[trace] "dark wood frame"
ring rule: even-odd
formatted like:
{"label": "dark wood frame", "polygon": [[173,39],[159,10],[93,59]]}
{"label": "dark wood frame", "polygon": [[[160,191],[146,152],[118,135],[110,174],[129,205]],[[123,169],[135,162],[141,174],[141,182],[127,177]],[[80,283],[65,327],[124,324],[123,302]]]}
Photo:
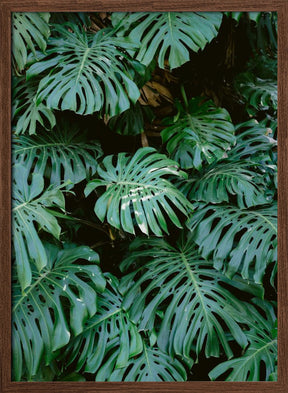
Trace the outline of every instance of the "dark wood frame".
{"label": "dark wood frame", "polygon": [[[287,261],[288,253],[288,176],[285,172],[288,168],[288,139],[287,135],[288,117],[288,0],[167,0],[163,2],[159,0],[120,0],[61,0],[15,0],[0,0],[0,26],[1,52],[0,75],[0,210],[0,247],[1,251],[0,274],[1,279],[0,290],[0,342],[1,392],[74,392],[144,392],[232,392],[288,392],[288,317],[287,313],[288,295],[288,265]],[[92,382],[11,382],[11,309],[10,305],[11,287],[11,135],[10,131],[11,105],[11,13],[19,11],[151,11],[278,11],[278,41],[279,47],[278,79],[279,115],[279,152],[278,165],[279,169],[278,230],[279,288],[278,292],[279,340],[278,356],[279,361],[277,382],[167,382],[160,383],[154,382],[125,383]]]}

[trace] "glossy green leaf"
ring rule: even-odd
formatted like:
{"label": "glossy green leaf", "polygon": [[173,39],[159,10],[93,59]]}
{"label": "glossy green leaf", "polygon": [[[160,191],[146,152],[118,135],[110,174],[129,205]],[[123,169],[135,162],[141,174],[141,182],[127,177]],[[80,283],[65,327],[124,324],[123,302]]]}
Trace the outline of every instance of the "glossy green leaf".
{"label": "glossy green leaf", "polygon": [[37,173],[33,173],[30,180],[29,175],[29,170],[20,164],[13,165],[13,172],[12,219],[13,241],[18,277],[22,290],[28,287],[31,283],[32,276],[31,267],[31,262],[34,262],[39,272],[46,266],[48,262],[45,249],[39,235],[39,231],[42,230],[49,233],[58,239],[60,235],[61,229],[51,210],[47,211],[46,207],[57,207],[64,210],[65,204],[63,193],[58,188],[48,189],[44,190],[44,177]]}
{"label": "glossy green leaf", "polygon": [[257,208],[243,209],[226,205],[215,205],[201,206],[187,222],[188,228],[192,231],[195,242],[199,245],[202,256],[206,258],[211,257],[217,270],[223,269],[228,277],[232,277],[237,271],[241,273],[242,277],[246,279],[252,279],[257,283],[261,283],[268,264],[277,262],[277,204],[274,203],[270,205]]}
{"label": "glossy green leaf", "polygon": [[[251,328],[246,334],[250,344],[244,353],[241,357],[235,358],[219,364],[208,374],[213,381],[221,375],[229,371],[231,371],[225,381],[260,381],[264,364],[264,380],[277,380],[277,330],[275,327],[275,315],[270,305],[268,314],[266,310],[266,318],[263,317],[253,309],[248,308],[246,315],[247,319]],[[263,304],[258,301],[257,303],[263,308]],[[269,304],[266,304],[266,309]]]}
{"label": "glossy green leaf", "polygon": [[[158,236],[162,236],[163,233],[168,233],[167,222],[167,217],[178,227],[182,227],[175,211],[176,208],[181,212],[186,215],[192,210],[192,206],[180,191],[169,181],[165,178],[169,175],[173,175],[181,178],[185,177],[185,173],[179,170],[177,163],[169,159],[164,155],[160,154],[153,148],[139,148],[133,156],[124,153],[119,153],[117,157],[107,156],[99,166],[97,170],[99,178],[91,181],[86,187],[85,192],[86,196],[92,192],[95,188],[102,186],[106,186],[106,190],[97,201],[95,207],[95,213],[102,222],[107,218],[108,223],[117,228],[133,234],[135,233],[134,227],[138,226],[141,231],[146,234],[153,233]],[[113,161],[115,157],[115,164]]]}
{"label": "glossy green leaf", "polygon": [[136,59],[148,66],[157,55],[160,68],[164,68],[166,59],[170,69],[176,68],[190,60],[190,50],[197,52],[205,47],[212,39],[216,37],[222,20],[222,14],[218,12],[209,13],[201,12],[165,12],[161,13],[157,12],[140,12],[136,13],[112,13],[112,24],[119,29],[118,34],[130,37],[132,40],[140,42],[139,47],[136,52]]}
{"label": "glossy green leaf", "polygon": [[96,172],[97,166],[97,159],[102,155],[102,151],[98,142],[88,140],[85,131],[81,130],[79,125],[70,123],[66,121],[60,121],[52,131],[39,133],[35,136],[22,136],[13,138],[13,144],[12,149],[15,162],[24,166],[28,171],[36,173],[48,178],[50,184],[59,185],[63,182],[70,180],[74,184],[78,183]]}
{"label": "glossy green leaf", "polygon": [[56,120],[53,111],[41,102],[36,105],[35,99],[39,83],[39,79],[35,79],[27,81],[22,77],[18,78],[13,78],[12,95],[13,102],[12,113],[13,125],[15,125],[15,134],[35,134],[38,130],[43,128],[49,130],[53,128],[56,122]]}
{"label": "glossy green leaf", "polygon": [[123,112],[119,115],[112,117],[109,121],[108,125],[110,129],[122,135],[136,135],[142,133],[144,130],[145,120],[150,123],[154,117],[153,113],[150,107],[146,106],[141,106],[138,101],[136,104],[131,106],[130,108]]}
{"label": "glossy green leaf", "polygon": [[277,109],[278,98],[277,91],[277,80],[262,79],[248,72],[239,76],[236,84],[240,92],[243,96],[245,98],[245,102],[253,107],[258,110],[263,110],[271,108],[275,110]]}
{"label": "glossy green leaf", "polygon": [[202,103],[200,98],[192,98],[186,111],[180,104],[178,114],[175,118],[167,119],[166,122],[169,126],[162,131],[161,136],[171,157],[178,162],[183,169],[195,168],[199,170],[205,162],[211,163],[224,157],[226,150],[230,148],[235,142],[234,129],[230,116],[226,110],[222,108],[218,108],[210,101]]}
{"label": "glossy green leaf", "polygon": [[45,51],[47,44],[47,40],[50,34],[49,22],[50,14],[46,12],[39,13],[35,12],[12,12],[12,47],[13,61],[18,71],[22,71],[24,69],[27,62],[28,50],[30,50],[36,58],[36,49],[39,48],[43,52]]}
{"label": "glossy green leaf", "polygon": [[141,94],[133,80],[135,74],[124,51],[134,47],[129,39],[113,37],[112,32],[102,30],[95,34],[89,33],[79,26],[66,24],[68,25],[56,25],[55,30],[59,34],[50,39],[46,59],[32,65],[27,72],[28,79],[43,74],[39,87],[36,102],[46,102],[47,108],[63,110],[70,110],[83,115],[91,114],[104,109],[107,115],[111,116],[121,113],[130,107],[130,102],[135,103]]}
{"label": "glossy green leaf", "polygon": [[[142,339],[134,323],[130,320],[129,315],[122,307],[122,297],[118,289],[119,284],[116,278],[109,274],[107,277],[107,286],[104,292],[98,297],[96,314],[86,322],[83,332],[69,343],[65,357],[69,358],[68,365],[73,363],[76,371],[82,371],[95,374],[103,364],[105,358],[106,363],[111,362],[111,366],[113,370],[127,366],[129,359],[141,353],[143,349]],[[111,348],[113,351],[113,356],[111,356]]]}
{"label": "glossy green leaf", "polygon": [[231,162],[247,159],[257,162],[257,158],[262,159],[270,151],[277,146],[277,141],[271,137],[271,132],[272,130],[265,126],[264,122],[259,123],[257,120],[252,119],[246,122],[238,124],[235,128],[236,138],[236,144],[231,150],[227,152],[228,158]]}
{"label": "glossy green leaf", "polygon": [[[237,200],[237,204],[240,208],[244,208],[269,203],[269,197],[264,195],[265,191],[265,180],[262,173],[257,173],[256,169],[251,169],[253,162],[245,161],[224,161],[209,168],[198,176],[191,179],[186,185],[184,180],[182,187],[186,189],[184,193],[189,194],[189,200],[203,201],[211,203],[231,202],[231,199],[236,196]],[[262,170],[265,170],[264,165]]]}
{"label": "glossy green leaf", "polygon": [[181,180],[175,184],[191,202],[196,201],[203,201],[211,203],[216,203],[227,202],[234,203],[236,195],[238,206],[242,208],[268,203],[275,195],[273,183],[277,178],[277,167],[276,163],[273,159],[274,150],[277,145],[277,141],[270,136],[272,132],[263,122],[259,123],[254,119],[240,124],[235,127],[236,139],[236,143],[231,149],[227,151],[225,158],[206,167],[198,174],[192,173],[187,180]]}
{"label": "glossy green leaf", "polygon": [[[44,358],[46,366],[50,363],[54,356],[56,351],[66,345],[72,335],[76,335],[82,332],[85,322],[89,316],[93,316],[97,310],[96,301],[98,292],[103,292],[105,285],[105,280],[98,266],[99,260],[98,254],[86,246],[78,247],[71,245],[61,250],[54,246],[46,244],[45,249],[47,256],[47,264],[40,274],[37,269],[32,269],[32,282],[23,295],[18,284],[14,284],[13,301],[13,367],[15,380],[20,380],[22,373],[25,372],[29,379],[38,371],[40,363]],[[76,262],[81,260],[86,260],[85,264]],[[64,311],[68,306],[69,314]]]}
{"label": "glossy green leaf", "polygon": [[109,362],[105,363],[96,375],[96,381],[103,381],[118,382],[122,381],[137,382],[146,382],[150,381],[157,382],[166,382],[185,381],[187,377],[185,369],[181,363],[176,359],[172,358],[157,348],[152,348],[144,345],[142,354],[137,357],[130,359],[127,366],[113,371],[112,370]]}
{"label": "glossy green leaf", "polygon": [[123,305],[129,312],[132,319],[139,325],[139,329],[151,331],[154,327],[157,310],[163,310],[164,314],[157,340],[160,349],[169,353],[172,357],[179,356],[191,367],[194,359],[204,350],[206,357],[214,356],[218,357],[222,348],[228,357],[232,357],[233,353],[228,342],[226,331],[228,330],[237,342],[244,348],[247,344],[247,339],[237,320],[230,315],[229,307],[233,308],[241,317],[242,309],[242,301],[237,299],[231,292],[223,287],[220,283],[225,283],[247,292],[253,291],[259,295],[259,290],[256,285],[252,286],[244,282],[231,281],[221,273],[213,269],[213,261],[206,261],[198,254],[197,248],[190,235],[179,240],[175,248],[162,239],[143,239],[137,238],[131,246],[129,256],[121,263],[121,269],[126,270],[136,265],[131,273],[123,277],[121,284],[121,290],[125,292]]}

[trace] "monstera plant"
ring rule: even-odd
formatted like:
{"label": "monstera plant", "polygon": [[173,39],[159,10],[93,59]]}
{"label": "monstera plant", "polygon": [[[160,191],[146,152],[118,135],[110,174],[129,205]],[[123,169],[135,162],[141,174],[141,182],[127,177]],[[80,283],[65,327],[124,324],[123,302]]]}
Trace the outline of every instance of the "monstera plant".
{"label": "monstera plant", "polygon": [[12,99],[12,217],[13,221],[12,300],[13,381],[181,381],[206,380],[250,381],[277,380],[277,40],[277,17],[275,13],[216,12],[60,13],[21,13],[13,13]]}

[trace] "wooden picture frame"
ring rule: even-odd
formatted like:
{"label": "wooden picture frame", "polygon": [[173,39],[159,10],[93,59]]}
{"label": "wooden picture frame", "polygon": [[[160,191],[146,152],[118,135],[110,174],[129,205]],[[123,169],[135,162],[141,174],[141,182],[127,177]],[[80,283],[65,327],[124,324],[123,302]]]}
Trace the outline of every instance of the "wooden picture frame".
{"label": "wooden picture frame", "polygon": [[[1,119],[0,160],[0,240],[1,252],[0,275],[1,279],[0,292],[0,308],[1,378],[1,391],[6,393],[11,392],[94,392],[185,392],[276,392],[288,392],[288,300],[288,241],[287,237],[288,225],[288,139],[287,135],[288,109],[288,0],[282,0],[168,0],[164,3],[158,0],[149,0],[140,2],[131,0],[108,0],[104,1],[78,0],[72,2],[65,0],[60,1],[37,0],[33,2],[26,0],[1,0],[0,9],[1,13],[0,32],[1,39],[0,108]],[[11,13],[20,11],[51,11],[55,12],[76,11],[213,11],[276,11],[278,15],[278,49],[279,57],[278,68],[279,112],[278,116],[279,134],[279,155],[278,228],[278,252],[279,268],[278,311],[279,323],[278,340],[279,344],[278,351],[279,364],[277,382],[167,382],[160,383],[152,382],[140,382],[136,383],[116,382],[11,382],[11,309],[10,305],[11,283],[11,149],[11,136],[10,132],[11,122]]]}

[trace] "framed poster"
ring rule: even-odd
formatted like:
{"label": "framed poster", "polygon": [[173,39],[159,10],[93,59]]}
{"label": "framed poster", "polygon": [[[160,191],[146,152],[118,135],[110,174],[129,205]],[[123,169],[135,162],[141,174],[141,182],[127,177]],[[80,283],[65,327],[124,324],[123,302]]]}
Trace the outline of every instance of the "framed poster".
{"label": "framed poster", "polygon": [[128,1],[117,4],[110,0],[106,2],[53,3],[42,1],[32,4],[26,1],[1,2],[1,35],[3,58],[1,65],[1,293],[1,386],[3,392],[89,391],[234,392],[287,391],[286,331],[287,265],[287,198],[285,169],[287,165],[287,27],[287,5],[285,1],[240,2],[236,1],[206,2],[146,2],[138,4]]}

